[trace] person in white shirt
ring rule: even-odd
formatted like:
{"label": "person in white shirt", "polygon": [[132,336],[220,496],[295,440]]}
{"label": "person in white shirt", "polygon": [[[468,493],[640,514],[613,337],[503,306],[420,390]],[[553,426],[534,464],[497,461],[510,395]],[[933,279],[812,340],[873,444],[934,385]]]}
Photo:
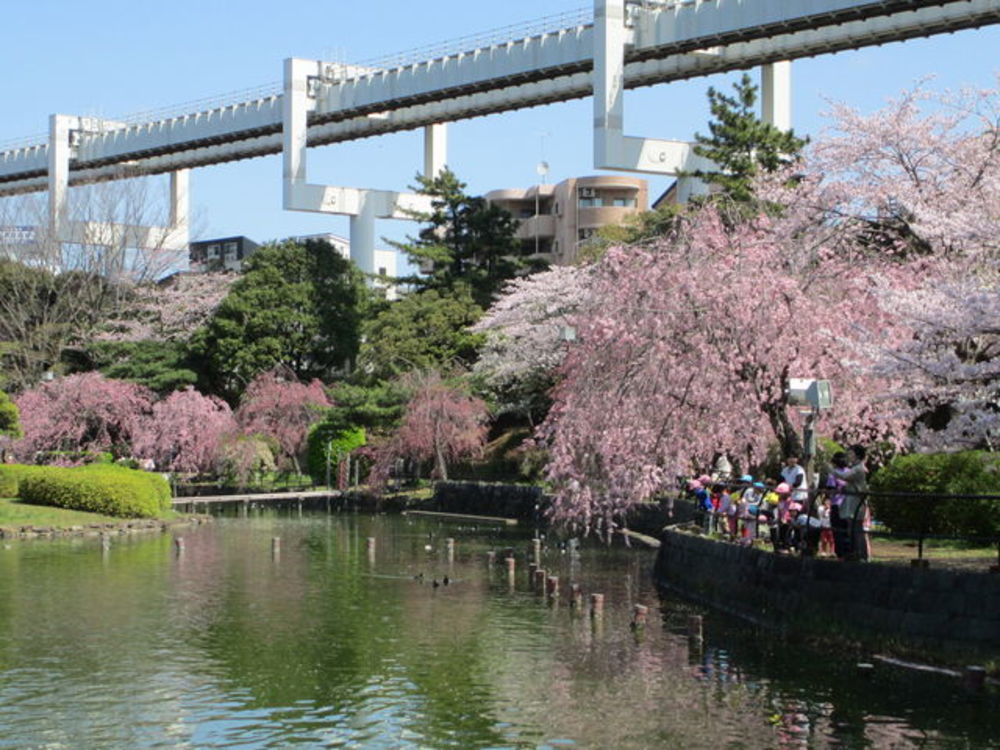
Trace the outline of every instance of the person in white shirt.
{"label": "person in white shirt", "polygon": [[808,500],[808,490],[805,471],[799,463],[799,457],[794,454],[790,454],[786,459],[785,465],[781,469],[781,476],[784,482],[788,484],[792,491],[791,499],[795,502],[804,503]]}

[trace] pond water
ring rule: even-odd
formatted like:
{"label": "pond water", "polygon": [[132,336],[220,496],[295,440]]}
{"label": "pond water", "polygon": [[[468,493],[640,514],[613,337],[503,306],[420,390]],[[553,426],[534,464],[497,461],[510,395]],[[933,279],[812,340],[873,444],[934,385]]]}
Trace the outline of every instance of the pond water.
{"label": "pond water", "polygon": [[[704,647],[690,645],[684,629],[690,606],[657,596],[649,576],[651,551],[583,545],[577,554],[552,542],[543,554],[545,567],[558,574],[565,591],[556,602],[533,593],[527,581],[525,532],[464,527],[392,516],[266,514],[243,519],[224,518],[183,532],[184,550],[178,553],[170,535],[114,538],[109,550],[93,539],[8,543],[0,551],[0,748],[309,747],[382,748],[561,748],[1000,747],[1000,713],[995,695],[967,695],[950,680],[879,667],[870,679],[859,678],[849,655],[790,647],[774,636],[706,611]],[[604,615],[594,619],[570,606],[566,585],[571,580],[605,596]],[[518,569],[511,583],[503,563],[488,567],[486,551],[510,546],[518,553]],[[636,602],[650,606],[648,625],[636,632],[628,625]],[[445,537],[456,539],[454,561],[448,562]],[[280,552],[272,554],[272,538],[280,537]],[[366,538],[376,538],[374,553],[368,554]]]}

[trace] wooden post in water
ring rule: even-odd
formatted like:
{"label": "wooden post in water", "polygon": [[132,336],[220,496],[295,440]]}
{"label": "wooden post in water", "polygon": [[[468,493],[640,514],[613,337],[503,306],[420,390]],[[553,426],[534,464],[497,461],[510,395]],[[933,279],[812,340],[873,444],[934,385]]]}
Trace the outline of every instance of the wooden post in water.
{"label": "wooden post in water", "polygon": [[700,644],[703,640],[703,619],[701,615],[690,615],[688,618],[688,635],[689,639]]}
{"label": "wooden post in water", "polygon": [[513,556],[505,558],[506,567],[508,574],[512,579],[514,575],[516,568],[516,560]]}
{"label": "wooden post in water", "polygon": [[495,565],[496,555],[495,551],[491,550],[487,552],[487,566],[492,567]]}
{"label": "wooden post in water", "polygon": [[536,568],[534,572],[534,577],[532,581],[532,588],[538,593],[543,594],[545,591],[545,584],[547,573],[543,568]]}
{"label": "wooden post in water", "polygon": [[598,618],[603,616],[604,602],[604,595],[601,593],[592,593],[590,598],[591,606],[591,617]]}
{"label": "wooden post in water", "polygon": [[376,546],[376,537],[366,537],[366,545],[367,555],[370,562],[374,562],[375,558]]}
{"label": "wooden post in water", "polygon": [[571,606],[577,610],[582,609],[583,598],[582,589],[579,583],[572,583],[570,587],[571,597]]}
{"label": "wooden post in water", "polygon": [[455,546],[455,542],[454,538],[447,538],[446,543],[447,557],[449,563],[454,561]]}
{"label": "wooden post in water", "polygon": [[181,536],[179,536],[174,539],[174,543],[175,549],[177,555],[181,555],[185,550],[185,539]]}
{"label": "wooden post in water", "polygon": [[533,560],[537,567],[541,565],[541,539],[536,537],[537,538],[532,539],[532,552]]}
{"label": "wooden post in water", "polygon": [[556,598],[559,596],[559,577],[554,575],[546,576],[545,583],[545,590],[547,597]]}
{"label": "wooden post in water", "polygon": [[280,556],[281,546],[281,541],[280,537],[273,537],[271,546],[272,552],[272,557],[277,560]]}
{"label": "wooden post in water", "polygon": [[534,586],[535,575],[535,571],[538,569],[538,565],[534,562],[530,562],[528,565],[528,573],[529,583]]}

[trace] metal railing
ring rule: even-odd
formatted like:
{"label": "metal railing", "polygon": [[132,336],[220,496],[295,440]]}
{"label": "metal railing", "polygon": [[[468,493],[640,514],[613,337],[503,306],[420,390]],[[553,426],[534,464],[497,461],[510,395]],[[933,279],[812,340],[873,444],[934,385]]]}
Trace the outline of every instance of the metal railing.
{"label": "metal railing", "polygon": [[586,7],[543,17],[530,21],[498,28],[493,30],[433,44],[355,63],[359,67],[390,70],[457,55],[514,41],[535,37],[569,28],[575,28],[592,24],[593,20],[593,7]]}
{"label": "metal railing", "polygon": [[[838,552],[844,551],[844,559],[868,559],[868,540],[874,538],[905,540],[916,544],[916,557],[911,559],[911,565],[923,567],[927,565],[928,542],[954,542],[976,548],[996,547],[995,569],[1000,570],[1000,532],[996,532],[997,524],[983,523],[984,533],[960,531],[959,517],[970,512],[987,514],[991,518],[1000,517],[1000,494],[941,494],[906,492],[868,492],[859,493],[841,493],[844,498],[858,499],[854,513],[850,517],[834,518],[830,527],[836,538]],[[816,519],[821,497],[833,496],[834,490],[814,489],[809,491],[799,515],[805,517],[805,522],[791,527],[761,506],[737,516],[739,533],[734,535],[727,526],[733,515],[696,508],[697,519],[705,532],[719,532],[735,541],[769,540],[776,550],[814,554],[819,530],[809,519]],[[872,515],[873,506],[878,506],[880,501],[895,499],[920,504],[918,508],[910,507],[903,520],[897,519],[893,527],[887,526],[877,513]],[[746,485],[729,483],[718,483],[736,491]],[[693,499],[682,487],[680,499]],[[792,533],[792,544],[787,544],[783,534]]]}

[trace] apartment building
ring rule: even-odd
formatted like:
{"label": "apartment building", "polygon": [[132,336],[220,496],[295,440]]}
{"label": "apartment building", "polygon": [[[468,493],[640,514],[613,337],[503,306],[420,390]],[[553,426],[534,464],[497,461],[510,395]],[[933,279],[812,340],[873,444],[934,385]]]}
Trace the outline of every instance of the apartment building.
{"label": "apartment building", "polygon": [[648,210],[648,183],[644,179],[618,175],[598,175],[572,178],[552,185],[538,185],[521,189],[500,189],[485,193],[486,200],[509,211],[520,223],[516,236],[521,243],[522,254],[528,257],[538,257],[558,266],[575,262],[580,247],[589,241],[601,227],[622,222],[629,214]]}
{"label": "apartment building", "polygon": [[214,271],[241,271],[243,260],[247,258],[257,250],[259,245],[245,236],[236,236],[192,242],[189,245],[189,269],[193,272],[200,273]]}

